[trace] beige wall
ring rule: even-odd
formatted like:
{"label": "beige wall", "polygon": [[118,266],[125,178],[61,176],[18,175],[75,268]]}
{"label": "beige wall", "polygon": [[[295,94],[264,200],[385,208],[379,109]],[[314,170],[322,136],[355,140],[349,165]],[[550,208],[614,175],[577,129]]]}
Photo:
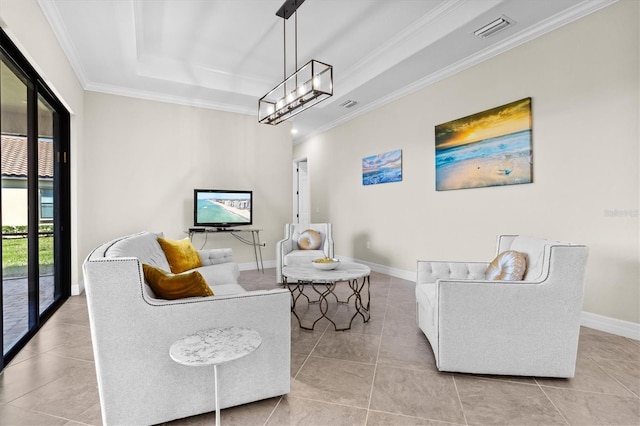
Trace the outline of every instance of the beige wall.
{"label": "beige wall", "polygon": [[[95,245],[113,238],[142,230],[163,231],[168,238],[185,238],[187,229],[193,225],[193,188],[248,189],[254,192],[254,227],[263,229],[260,238],[268,244],[263,250],[264,260],[275,259],[275,242],[282,238],[284,223],[290,220],[292,205],[292,186],[291,165],[292,145],[289,125],[275,127],[258,124],[255,117],[251,116],[91,92],[85,92],[85,135],[82,161],[85,166],[78,193],[79,231],[82,235],[80,251],[86,255]],[[232,247],[237,261],[254,265],[253,249],[236,241],[231,235],[209,235],[207,247]],[[193,241],[199,248],[204,237],[198,235]]]}
{"label": "beige wall", "polygon": [[[640,322],[638,225],[639,163],[639,2],[625,0],[440,82],[362,116],[295,147],[294,158],[308,157],[311,192],[312,222],[334,222],[335,253],[414,273],[416,259],[489,260],[494,256],[495,238],[500,233],[526,234],[586,244],[591,248],[586,277],[585,311],[635,323]],[[435,192],[434,125],[527,97],[532,97],[534,180],[533,184],[439,192]],[[361,158],[397,149],[403,150],[403,182],[363,187],[361,183]]]}
{"label": "beige wall", "polygon": [[83,105],[84,92],[77,78],[47,21],[38,5],[36,0],[0,0],[0,24],[5,31],[48,85],[65,105],[71,114],[70,151],[71,183],[72,200],[71,213],[72,291],[77,292],[82,262],[84,254],[78,251],[79,234],[77,224],[78,215],[77,204],[77,192],[78,176],[84,173],[78,159],[82,157]]}

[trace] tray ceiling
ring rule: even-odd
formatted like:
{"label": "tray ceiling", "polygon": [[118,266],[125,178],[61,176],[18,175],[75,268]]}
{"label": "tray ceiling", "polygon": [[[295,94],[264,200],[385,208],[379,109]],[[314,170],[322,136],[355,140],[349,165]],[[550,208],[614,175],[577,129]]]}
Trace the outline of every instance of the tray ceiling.
{"label": "tray ceiling", "polygon": [[[284,0],[39,0],[40,5],[62,45],[83,87],[88,90],[211,108],[257,116],[257,100],[284,79],[284,21],[275,15]],[[312,58],[334,66],[334,96],[290,120],[297,131],[293,142],[300,141],[347,121],[363,113],[469,67],[608,5],[616,0],[306,0],[297,12],[297,65],[301,66]],[[474,31],[501,16],[509,17],[515,24],[484,40],[475,36]],[[294,71],[294,16],[286,21],[287,47],[287,76]],[[339,106],[349,99],[358,102],[350,109]]]}

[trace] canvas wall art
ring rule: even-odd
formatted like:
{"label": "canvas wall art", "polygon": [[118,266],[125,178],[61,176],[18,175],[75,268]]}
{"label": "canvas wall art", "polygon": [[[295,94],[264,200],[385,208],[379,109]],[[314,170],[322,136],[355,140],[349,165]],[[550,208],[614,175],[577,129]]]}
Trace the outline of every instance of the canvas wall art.
{"label": "canvas wall art", "polygon": [[370,185],[394,182],[402,181],[402,149],[367,157],[362,159],[362,181],[363,185]]}
{"label": "canvas wall art", "polygon": [[439,125],[435,127],[436,169],[436,190],[441,191],[448,190],[532,183],[532,152],[531,143],[532,137],[531,98],[526,98],[511,103]]}

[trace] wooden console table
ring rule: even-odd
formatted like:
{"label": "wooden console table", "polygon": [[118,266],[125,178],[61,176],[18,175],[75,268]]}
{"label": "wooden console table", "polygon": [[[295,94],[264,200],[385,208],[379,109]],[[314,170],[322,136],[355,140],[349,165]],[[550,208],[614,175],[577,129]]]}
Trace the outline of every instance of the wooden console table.
{"label": "wooden console table", "polygon": [[[262,271],[264,274],[264,269],[261,248],[267,245],[261,242],[260,239],[259,233],[262,229],[248,228],[209,228],[203,227],[201,228],[190,228],[188,232],[190,240],[193,240],[193,236],[196,234],[205,234],[205,241],[203,245],[206,244],[206,237],[211,233],[225,233],[230,234],[235,238],[241,242],[248,245],[253,246],[256,265],[257,269]],[[241,234],[244,233],[251,233],[251,240],[244,238]]]}

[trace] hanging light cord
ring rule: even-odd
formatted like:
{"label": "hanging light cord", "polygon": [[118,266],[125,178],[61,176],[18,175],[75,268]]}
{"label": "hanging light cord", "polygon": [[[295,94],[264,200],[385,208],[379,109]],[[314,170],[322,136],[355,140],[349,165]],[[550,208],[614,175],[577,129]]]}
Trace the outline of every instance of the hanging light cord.
{"label": "hanging light cord", "polygon": [[295,46],[294,44],[295,50],[295,73],[296,71],[295,78],[295,89],[297,92],[298,88],[298,76],[297,72],[298,68],[297,44],[297,9],[295,12]]}

